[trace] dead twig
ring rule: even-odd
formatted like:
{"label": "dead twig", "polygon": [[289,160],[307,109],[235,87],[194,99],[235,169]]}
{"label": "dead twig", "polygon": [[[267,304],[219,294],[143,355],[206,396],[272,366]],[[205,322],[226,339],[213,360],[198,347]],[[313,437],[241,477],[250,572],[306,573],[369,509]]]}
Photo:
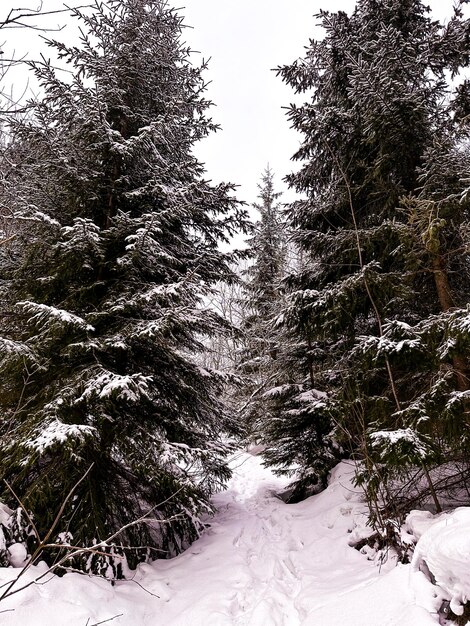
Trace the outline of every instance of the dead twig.
{"label": "dead twig", "polygon": [[98,622],[93,623],[95,624],[89,624],[90,618],[87,621],[86,626],[99,626],[106,623],[114,620],[122,616],[123,616],[123,614],[119,614],[105,620]]}

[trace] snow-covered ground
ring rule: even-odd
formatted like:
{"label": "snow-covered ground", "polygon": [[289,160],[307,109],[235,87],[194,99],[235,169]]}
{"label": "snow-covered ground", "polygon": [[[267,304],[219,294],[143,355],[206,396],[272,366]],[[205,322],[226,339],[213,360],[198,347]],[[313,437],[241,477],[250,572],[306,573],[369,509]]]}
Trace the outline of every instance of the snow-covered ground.
{"label": "snow-covered ground", "polygon": [[[287,481],[275,477],[263,465],[260,457],[242,452],[234,461],[234,475],[228,489],[215,497],[218,512],[207,533],[176,559],[139,566],[132,581],[122,581],[113,586],[101,579],[72,574],[59,578],[51,575],[44,584],[35,585],[0,603],[0,625],[5,626],[92,626],[102,622],[118,626],[298,626],[434,626],[439,623],[436,611],[440,602],[434,586],[413,566],[395,565],[390,561],[381,567],[348,545],[349,532],[364,523],[364,506],[360,501],[360,493],[351,484],[353,468],[344,462],[334,470],[329,489],[298,504],[286,504],[276,496]],[[0,569],[0,584],[18,574],[18,569]],[[38,576],[40,566],[31,569],[27,576]]]}

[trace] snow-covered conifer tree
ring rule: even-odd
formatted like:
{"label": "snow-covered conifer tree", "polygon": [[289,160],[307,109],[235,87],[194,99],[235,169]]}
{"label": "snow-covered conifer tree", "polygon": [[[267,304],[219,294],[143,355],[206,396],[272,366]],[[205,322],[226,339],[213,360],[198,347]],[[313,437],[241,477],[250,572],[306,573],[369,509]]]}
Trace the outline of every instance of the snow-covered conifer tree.
{"label": "snow-covered conifer tree", "polygon": [[[83,27],[78,47],[49,42],[71,73],[62,75],[47,61],[33,66],[44,93],[28,120],[13,125],[14,140],[26,154],[17,164],[9,197],[11,213],[28,228],[19,229],[14,258],[2,259],[0,267],[5,304],[1,322],[0,397],[0,472],[33,515],[40,533],[45,533],[69,490],[76,489],[57,531],[71,533],[75,546],[103,540],[146,513],[149,519],[120,533],[112,542],[123,547],[131,565],[146,557],[167,556],[182,549],[201,529],[200,515],[211,509],[207,497],[227,479],[225,434],[235,427],[218,398],[221,378],[196,364],[193,355],[201,348],[198,337],[218,332],[220,318],[203,303],[215,281],[230,277],[229,260],[218,248],[245,220],[228,184],[212,186],[204,180],[204,168],[192,153],[194,144],[216,128],[208,116],[201,67],[195,67],[182,40],[183,20],[164,0],[110,0],[96,3],[91,12],[74,12]],[[80,568],[100,570],[99,557],[85,556]],[[12,505],[12,494],[1,484],[1,497]]]}
{"label": "snow-covered conifer tree", "polygon": [[244,420],[250,431],[250,435],[256,437],[257,422],[266,410],[261,396],[273,381],[274,367],[279,351],[279,335],[276,325],[282,302],[281,283],[286,270],[287,234],[279,200],[281,193],[274,190],[274,175],[271,169],[267,166],[259,185],[259,202],[252,204],[259,214],[259,220],[255,223],[253,233],[247,241],[248,246],[246,252],[251,264],[244,270],[244,276],[242,301],[243,319],[241,324],[242,338],[238,368],[245,377],[246,382],[244,386],[241,401]]}
{"label": "snow-covered conifer tree", "polygon": [[[330,450],[340,443],[347,454],[374,456],[382,437],[405,442],[404,464],[422,468],[426,474],[428,465],[437,460],[436,446],[430,444],[441,431],[439,420],[428,421],[424,412],[415,420],[405,419],[405,412],[433,382],[436,368],[453,370],[446,379],[454,390],[463,386],[469,371],[465,367],[467,340],[462,339],[431,362],[421,357],[413,326],[442,312],[443,280],[439,285],[438,263],[449,262],[452,240],[462,250],[462,221],[467,210],[466,199],[458,208],[449,206],[444,224],[428,203],[428,230],[424,229],[422,209],[422,190],[439,146],[452,132],[453,117],[445,101],[448,88],[446,71],[457,75],[461,67],[469,64],[465,41],[470,28],[458,9],[446,28],[431,19],[421,0],[359,0],[353,14],[321,12],[319,16],[326,38],[311,42],[305,58],[279,70],[282,78],[298,92],[310,96],[304,106],[292,106],[289,115],[293,126],[303,134],[303,142],[295,158],[303,163],[301,169],[289,177],[291,186],[304,196],[289,208],[294,236],[303,253],[304,267],[289,279],[290,291],[284,316],[288,329],[308,346],[308,358],[303,359],[301,390],[316,389],[311,398],[312,414],[298,426],[288,406],[282,422],[274,423],[270,431],[274,447],[280,443],[272,462],[300,462],[302,472],[314,481],[318,473],[307,456],[304,463],[295,454],[301,440],[324,449],[326,461]],[[468,303],[468,280],[444,272],[458,303]],[[441,227],[439,253],[428,253],[423,263],[423,231],[432,238]],[[468,276],[468,259],[462,254],[452,256],[452,267],[463,276]],[[379,453],[377,463],[387,464]]]}

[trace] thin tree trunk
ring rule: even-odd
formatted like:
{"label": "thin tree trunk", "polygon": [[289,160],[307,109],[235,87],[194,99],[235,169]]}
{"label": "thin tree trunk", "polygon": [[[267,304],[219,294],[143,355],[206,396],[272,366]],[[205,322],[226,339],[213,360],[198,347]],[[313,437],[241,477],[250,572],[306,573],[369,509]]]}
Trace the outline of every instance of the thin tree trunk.
{"label": "thin tree trunk", "polygon": [[[447,274],[442,256],[440,254],[433,256],[432,263],[434,279],[440,305],[443,311],[447,312],[455,306],[453,299]],[[452,362],[455,374],[457,387],[460,392],[469,391],[468,365],[465,358],[459,355],[452,356]]]}
{"label": "thin tree trunk", "polygon": [[307,340],[308,344],[308,348],[309,352],[308,356],[309,372],[311,385],[312,389],[315,389],[315,385],[314,368],[313,360],[311,352],[312,348],[312,342],[310,336],[308,336]]}
{"label": "thin tree trunk", "polygon": [[442,508],[438,499],[435,489],[434,485],[431,478],[428,470],[424,462],[423,462],[422,466],[424,474],[426,478],[430,491],[432,497],[435,505],[436,511],[436,513],[440,513],[442,512]]}

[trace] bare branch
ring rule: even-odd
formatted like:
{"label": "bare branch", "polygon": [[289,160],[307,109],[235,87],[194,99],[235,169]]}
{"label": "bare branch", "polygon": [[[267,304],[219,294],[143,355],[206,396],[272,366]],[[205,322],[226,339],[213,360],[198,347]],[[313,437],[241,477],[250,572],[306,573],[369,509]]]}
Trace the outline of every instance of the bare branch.
{"label": "bare branch", "polygon": [[[61,505],[58,513],[45,537],[40,543],[27,563],[13,580],[0,585],[0,589],[6,588],[0,597],[0,602],[35,584],[44,584],[39,582],[48,575],[53,573],[67,562],[82,554],[89,553],[110,557],[109,553],[105,552],[101,549],[129,528],[142,523],[152,523],[165,524],[179,519],[179,514],[166,519],[149,518],[150,514],[156,509],[168,502],[185,487],[181,487],[164,500],[153,507],[138,519],[125,525],[105,539],[87,547],[79,547],[60,543],[47,543],[47,539],[50,537],[61,518],[67,502],[92,469],[93,463],[72,488]],[[57,561],[38,577],[13,590],[13,588],[18,581],[30,568],[41,553],[48,548],[71,550]],[[113,558],[125,558],[114,553]],[[14,493],[16,500],[20,501],[18,497]]]}
{"label": "bare branch", "polygon": [[46,544],[49,538],[53,532],[59,521],[64,511],[65,507],[67,503],[74,493],[78,487],[86,478],[94,466],[93,462],[82,476],[75,484],[71,489],[64,500],[48,532],[41,543]]}
{"label": "bare branch", "polygon": [[15,499],[16,499],[32,527],[34,531],[36,537],[39,543],[41,543],[41,539],[36,526],[34,522],[28,512],[27,509],[21,500],[14,491],[8,482],[4,480],[5,485],[12,494]]}
{"label": "bare branch", "polygon": [[82,5],[75,7],[63,6],[65,8],[48,11],[42,11],[43,3],[41,2],[40,6],[36,9],[22,8],[12,9],[4,20],[0,20],[0,29],[5,28],[26,28],[34,30],[38,30],[44,32],[59,31],[63,29],[63,26],[55,28],[47,27],[41,27],[23,21],[28,19],[48,16],[65,13],[69,12],[73,10],[78,10],[90,7],[89,4]]}
{"label": "bare branch", "polygon": [[106,623],[112,621],[117,618],[123,616],[123,614],[119,614],[107,619],[99,622],[95,622],[94,624],[89,624],[89,618],[86,625],[87,626],[98,626]]}

